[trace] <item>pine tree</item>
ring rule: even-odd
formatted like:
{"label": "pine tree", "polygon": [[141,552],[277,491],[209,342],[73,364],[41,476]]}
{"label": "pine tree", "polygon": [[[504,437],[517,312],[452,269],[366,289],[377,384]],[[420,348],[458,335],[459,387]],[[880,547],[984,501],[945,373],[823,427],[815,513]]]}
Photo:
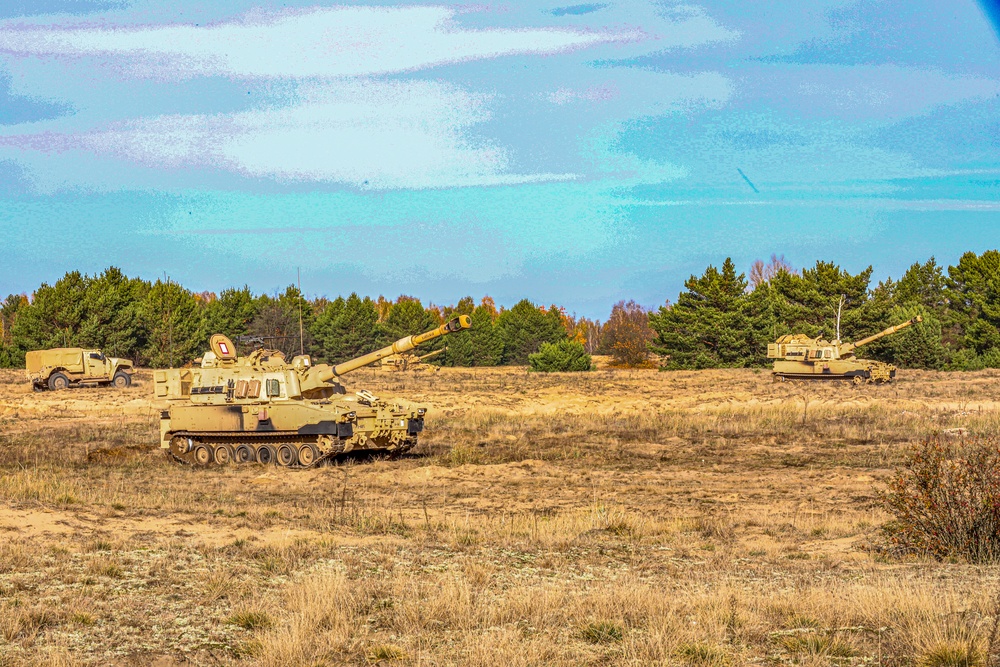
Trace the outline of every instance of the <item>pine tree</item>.
{"label": "pine tree", "polygon": [[871,334],[878,330],[872,328],[882,322],[885,315],[876,305],[869,305],[869,294],[868,289],[872,270],[870,266],[858,274],[853,275],[832,262],[818,261],[813,269],[805,269],[798,275],[785,271],[779,271],[770,281],[781,298],[780,311],[777,318],[786,324],[789,333],[803,333],[810,336],[821,336],[833,340],[836,336],[837,313],[843,296],[844,300],[841,312],[841,339],[851,340]]}
{"label": "pine tree", "polygon": [[946,291],[950,312],[949,323],[959,331],[958,343],[977,354],[984,354],[993,350],[1000,352],[1000,252],[990,249],[979,256],[972,252],[964,253],[956,266],[949,267]]}
{"label": "pine tree", "polygon": [[567,334],[563,324],[561,316],[555,308],[544,312],[525,298],[512,308],[499,313],[495,326],[503,343],[502,363],[509,365],[523,365],[528,363],[528,355],[538,351],[542,343],[556,343],[567,338]]}
{"label": "pine tree", "polygon": [[329,304],[315,319],[311,328],[315,341],[314,347],[318,361],[330,363],[339,363],[375,350],[382,346],[385,340],[385,335],[379,322],[376,303],[367,297],[361,299],[355,292],[346,299],[339,297]]}
{"label": "pine tree", "polygon": [[58,347],[76,346],[80,344],[79,331],[85,315],[85,303],[88,281],[79,271],[73,271],[66,274],[52,286],[44,283],[36,290],[30,304],[19,311],[18,317],[12,328],[13,346],[22,354],[30,350]]}
{"label": "pine tree", "polygon": [[209,302],[204,309],[204,314],[207,332],[215,333],[221,333],[233,338],[249,333],[249,327],[256,315],[261,304],[253,295],[247,285],[240,288],[229,288],[222,291],[216,299]]}
{"label": "pine tree", "polygon": [[77,341],[83,347],[99,348],[108,355],[136,359],[145,345],[146,328],[143,322],[140,306],[150,288],[149,283],[139,279],[130,279],[115,267],[109,267],[100,275],[87,281],[83,305],[84,317],[79,326]]}
{"label": "pine tree", "polygon": [[201,309],[193,294],[176,283],[157,280],[148,291],[140,307],[141,316],[147,328],[146,341],[141,360],[154,367],[180,366],[201,355],[207,348],[208,338]]}
{"label": "pine tree", "polygon": [[744,274],[737,274],[732,259],[726,258],[721,271],[710,265],[701,277],[691,276],[685,283],[686,291],[681,293],[673,306],[662,306],[657,313],[650,313],[650,326],[657,335],[650,348],[667,358],[667,368],[702,368],[748,366],[755,352],[746,292],[747,284]]}

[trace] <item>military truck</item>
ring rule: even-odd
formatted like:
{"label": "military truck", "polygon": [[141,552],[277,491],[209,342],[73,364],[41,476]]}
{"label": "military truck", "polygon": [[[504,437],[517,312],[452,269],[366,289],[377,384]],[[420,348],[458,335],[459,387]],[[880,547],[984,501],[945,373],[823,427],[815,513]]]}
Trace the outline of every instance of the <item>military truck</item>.
{"label": "military truck", "polygon": [[281,351],[259,348],[242,357],[228,337],[216,333],[210,340],[211,351],[205,353],[199,367],[154,370],[154,394],[166,404],[161,414],[161,446],[174,460],[195,465],[261,463],[292,467],[312,467],[340,454],[357,451],[381,451],[397,455],[414,447],[428,408],[405,401],[382,399],[363,389],[348,397],[339,377],[390,356],[403,354],[430,340],[471,327],[470,317],[462,315],[426,333],[404,337],[391,345],[337,365],[313,364],[309,355],[296,355],[289,362]]}
{"label": "military truck", "polygon": [[768,345],[767,357],[775,360],[772,375],[775,381],[793,380],[849,380],[858,385],[865,383],[889,383],[895,378],[897,367],[884,362],[857,358],[854,353],[857,348],[897,332],[916,323],[922,322],[922,317],[917,317],[852,343],[844,343],[839,340],[827,341],[819,337],[813,338],[803,334],[793,334],[782,336],[774,343]]}
{"label": "military truck", "polygon": [[101,350],[77,348],[54,348],[54,349],[30,351],[26,354],[26,375],[34,391],[53,390],[60,390],[76,386],[112,385],[118,388],[129,387],[132,383],[133,363],[128,360],[106,356]]}

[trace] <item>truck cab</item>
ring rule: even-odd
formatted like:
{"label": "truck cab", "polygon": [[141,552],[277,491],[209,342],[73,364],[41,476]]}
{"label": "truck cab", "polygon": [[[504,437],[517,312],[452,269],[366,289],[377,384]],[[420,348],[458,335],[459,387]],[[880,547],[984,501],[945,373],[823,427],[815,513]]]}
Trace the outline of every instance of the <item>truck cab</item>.
{"label": "truck cab", "polygon": [[76,348],[52,348],[54,349],[30,351],[26,356],[26,375],[34,391],[59,390],[75,386],[113,385],[118,388],[128,387],[132,384],[133,363],[128,360],[106,356],[101,350]]}

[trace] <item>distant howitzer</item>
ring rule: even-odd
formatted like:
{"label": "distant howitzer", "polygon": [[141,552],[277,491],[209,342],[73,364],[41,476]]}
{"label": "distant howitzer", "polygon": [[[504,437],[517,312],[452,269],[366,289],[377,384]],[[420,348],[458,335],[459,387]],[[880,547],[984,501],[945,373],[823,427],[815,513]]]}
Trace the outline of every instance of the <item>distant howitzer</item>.
{"label": "distant howitzer", "polygon": [[391,355],[381,360],[381,368],[397,371],[405,371],[412,368],[419,368],[428,360],[438,356],[446,351],[448,347],[445,347],[420,356],[410,353],[399,355]]}
{"label": "distant howitzer", "polygon": [[420,356],[416,356],[411,362],[424,362],[429,359],[433,358],[447,351],[447,347],[445,347]]}
{"label": "distant howitzer", "polygon": [[896,373],[896,366],[883,362],[856,358],[853,350],[899,331],[916,323],[922,322],[922,317],[918,316],[901,324],[889,327],[885,330],[852,343],[843,343],[839,340],[827,341],[819,337],[812,338],[803,334],[793,334],[782,336],[774,343],[768,345],[767,357],[775,360],[772,374],[775,380],[783,381],[787,379],[808,380],[833,379],[847,379],[857,384],[868,382],[892,382]]}

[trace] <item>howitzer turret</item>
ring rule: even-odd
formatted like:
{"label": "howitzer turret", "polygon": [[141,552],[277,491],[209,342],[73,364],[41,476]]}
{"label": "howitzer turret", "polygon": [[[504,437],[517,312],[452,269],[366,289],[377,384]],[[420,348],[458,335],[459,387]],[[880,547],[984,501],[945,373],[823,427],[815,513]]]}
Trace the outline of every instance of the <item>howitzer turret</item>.
{"label": "howitzer turret", "polygon": [[892,382],[897,370],[893,365],[883,362],[856,358],[854,353],[856,349],[922,321],[922,317],[918,316],[901,324],[889,327],[878,333],[851,343],[843,343],[839,340],[827,341],[819,337],[812,338],[803,334],[793,334],[782,336],[774,343],[768,345],[768,358],[775,359],[773,376],[776,380],[797,379],[807,380],[820,379],[847,379],[859,384],[866,382]]}
{"label": "howitzer turret", "polygon": [[289,363],[282,352],[260,348],[245,356],[239,356],[231,340],[222,334],[213,335],[210,342],[211,350],[203,356],[200,367],[153,371],[156,396],[168,403],[161,415],[161,446],[180,461],[202,465],[257,462],[309,468],[341,453],[359,450],[381,450],[399,454],[415,446],[427,408],[406,402],[383,400],[364,390],[349,398],[338,378],[390,355],[405,352],[438,337],[470,328],[469,316],[460,316],[433,330],[398,340],[389,346],[334,366],[326,364],[313,365],[309,355],[297,355]]}

